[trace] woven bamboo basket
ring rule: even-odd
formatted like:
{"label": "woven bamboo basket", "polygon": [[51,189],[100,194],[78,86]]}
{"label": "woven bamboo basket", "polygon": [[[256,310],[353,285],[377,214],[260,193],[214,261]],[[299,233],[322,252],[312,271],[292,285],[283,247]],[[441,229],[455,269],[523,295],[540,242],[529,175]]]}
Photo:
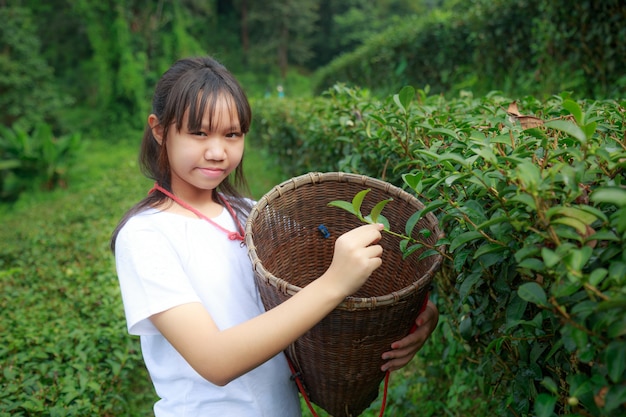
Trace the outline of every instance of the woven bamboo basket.
{"label": "woven bamboo basket", "polygon": [[[384,232],[380,243],[384,249],[382,266],[376,270],[360,290],[346,299],[324,319],[290,346],[285,352],[300,375],[310,400],[334,416],[358,416],[377,398],[380,384],[385,375],[380,369],[382,363],[381,354],[390,349],[390,344],[408,334],[426,298],[433,275],[440,267],[442,256],[437,254],[421,259],[419,251],[402,260],[398,238]],[[382,213],[389,221],[391,230],[404,233],[406,222],[412,214],[424,207],[415,197],[388,183],[365,176],[345,173],[310,173],[286,181],[276,186],[261,198],[251,212],[246,225],[246,242],[255,272],[255,277],[265,308],[270,309],[283,302],[325,272],[331,263],[336,237],[362,224],[354,215],[336,207],[329,207],[328,203],[334,200],[350,201],[359,191],[370,189],[361,207],[365,216],[377,202],[393,197]],[[430,229],[430,236],[425,241],[432,245],[441,237],[436,217],[429,212],[414,229],[417,236],[419,230]],[[320,231],[320,225],[324,225],[330,235],[326,237]]]}

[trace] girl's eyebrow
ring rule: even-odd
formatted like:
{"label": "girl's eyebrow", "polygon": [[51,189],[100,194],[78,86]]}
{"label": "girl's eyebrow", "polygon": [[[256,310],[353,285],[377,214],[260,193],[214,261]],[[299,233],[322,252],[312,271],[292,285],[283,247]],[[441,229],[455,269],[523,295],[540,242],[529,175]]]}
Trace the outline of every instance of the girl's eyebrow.
{"label": "girl's eyebrow", "polygon": [[[207,123],[202,123],[201,128],[204,130],[209,131],[213,130],[214,131],[218,130],[229,131],[237,131],[241,130],[240,124],[234,123],[233,123],[229,125],[225,125],[223,129],[220,125],[216,126],[211,126]],[[210,128],[212,127],[213,129]]]}

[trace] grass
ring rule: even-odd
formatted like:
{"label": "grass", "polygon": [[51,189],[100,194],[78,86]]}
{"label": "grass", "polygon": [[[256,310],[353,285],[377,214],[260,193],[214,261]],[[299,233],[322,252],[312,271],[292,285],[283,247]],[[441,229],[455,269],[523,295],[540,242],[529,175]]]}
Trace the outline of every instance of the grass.
{"label": "grass", "polygon": [[244,161],[244,172],[247,179],[252,197],[257,200],[267,192],[274,186],[287,179],[281,172],[275,162],[275,158],[268,154],[267,150],[247,147],[245,152]]}

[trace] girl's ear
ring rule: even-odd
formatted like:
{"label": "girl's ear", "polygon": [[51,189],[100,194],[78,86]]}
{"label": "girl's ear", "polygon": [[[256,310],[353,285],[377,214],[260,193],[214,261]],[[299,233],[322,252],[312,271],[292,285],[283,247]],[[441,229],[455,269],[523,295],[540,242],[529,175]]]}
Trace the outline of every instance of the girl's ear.
{"label": "girl's ear", "polygon": [[159,145],[162,145],[163,139],[163,127],[160,123],[156,115],[154,114],[150,114],[148,118],[148,123],[152,131],[154,137]]}

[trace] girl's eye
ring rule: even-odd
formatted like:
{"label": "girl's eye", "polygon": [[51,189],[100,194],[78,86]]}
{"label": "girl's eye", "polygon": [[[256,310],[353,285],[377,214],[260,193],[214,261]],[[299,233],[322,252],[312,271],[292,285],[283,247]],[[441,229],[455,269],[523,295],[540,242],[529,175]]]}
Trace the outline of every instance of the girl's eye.
{"label": "girl's eye", "polygon": [[[237,131],[232,131],[234,132],[229,132],[223,133],[224,137],[228,138],[230,139],[243,137],[245,135],[241,132]],[[203,131],[192,131],[191,130],[190,135],[200,137],[207,137],[211,134],[210,133]]]}

